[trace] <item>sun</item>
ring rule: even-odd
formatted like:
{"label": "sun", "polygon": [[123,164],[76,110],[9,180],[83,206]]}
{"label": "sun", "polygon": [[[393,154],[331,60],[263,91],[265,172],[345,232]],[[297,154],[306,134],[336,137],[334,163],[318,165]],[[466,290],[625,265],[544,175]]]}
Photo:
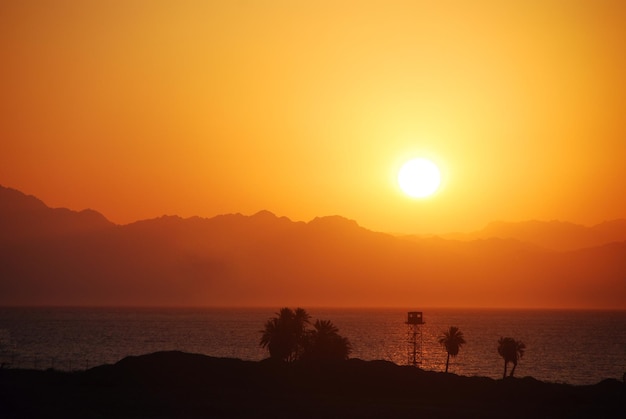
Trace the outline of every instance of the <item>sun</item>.
{"label": "sun", "polygon": [[436,164],[430,160],[423,158],[415,158],[404,163],[398,173],[398,183],[403,192],[409,196],[416,198],[424,198],[429,196],[436,192],[440,185],[441,181],[441,176],[440,171]]}

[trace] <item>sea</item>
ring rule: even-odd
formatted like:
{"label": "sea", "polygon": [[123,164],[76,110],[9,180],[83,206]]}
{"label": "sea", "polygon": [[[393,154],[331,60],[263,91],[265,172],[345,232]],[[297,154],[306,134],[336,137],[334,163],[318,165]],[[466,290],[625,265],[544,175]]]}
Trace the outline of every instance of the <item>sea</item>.
{"label": "sea", "polygon": [[[451,358],[449,372],[460,375],[502,378],[504,363],[496,351],[499,337],[511,337],[524,343],[526,350],[514,374],[519,377],[530,376],[542,381],[584,385],[595,384],[607,378],[622,380],[626,371],[626,311],[600,311],[419,308],[402,308],[307,308],[312,319],[331,320],[341,335],[348,338],[353,349],[350,357],[366,360],[385,360],[401,365],[412,365],[414,350],[421,369],[444,372],[447,352],[437,341],[450,326],[456,326],[463,332],[466,342],[456,357]],[[83,370],[104,364],[112,364],[128,356],[174,350],[247,360],[260,360],[268,357],[268,352],[258,344],[264,324],[279,309],[265,308],[62,308],[0,307],[0,362],[4,368]],[[406,323],[408,311],[422,311],[424,324],[414,327]]]}

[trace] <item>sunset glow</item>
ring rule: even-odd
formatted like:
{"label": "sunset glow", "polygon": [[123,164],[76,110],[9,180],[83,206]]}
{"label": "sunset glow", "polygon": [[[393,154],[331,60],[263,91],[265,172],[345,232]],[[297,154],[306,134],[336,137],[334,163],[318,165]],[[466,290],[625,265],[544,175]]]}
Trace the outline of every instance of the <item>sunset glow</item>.
{"label": "sunset glow", "polygon": [[502,417],[624,417],[626,325],[626,0],[0,0],[0,416],[17,417],[154,417],[334,417]]}
{"label": "sunset glow", "polygon": [[[218,2],[121,1],[117,2],[3,2],[0,8],[0,89],[0,184],[32,193],[54,206],[97,209],[118,224],[168,214],[209,216],[237,212],[249,214],[265,209],[303,222],[322,215],[340,214],[376,231],[415,233],[472,231],[494,220],[558,219],[589,225],[626,215],[626,200],[622,179],[626,179],[626,132],[622,111],[626,106],[626,56],[622,50],[626,32],[626,2],[573,0],[536,2],[512,1],[452,2],[454,6],[431,1],[299,2],[284,1]],[[424,150],[444,159],[449,183],[428,206],[419,206],[397,193],[396,176],[400,163]]]}
{"label": "sunset glow", "polygon": [[0,173],[2,250],[0,285],[5,304],[139,305],[406,306],[418,303],[441,307],[625,307],[626,197],[624,182],[626,178],[626,1],[598,0],[354,1],[218,0],[30,1],[7,0],[0,2]]}

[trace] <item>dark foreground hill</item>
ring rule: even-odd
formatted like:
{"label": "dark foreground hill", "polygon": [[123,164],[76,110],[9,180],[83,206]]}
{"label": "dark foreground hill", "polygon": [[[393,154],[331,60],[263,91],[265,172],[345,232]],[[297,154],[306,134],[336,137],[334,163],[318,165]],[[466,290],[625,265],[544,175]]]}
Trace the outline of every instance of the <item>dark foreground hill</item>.
{"label": "dark foreground hill", "polygon": [[354,359],[338,363],[287,365],[266,361],[254,362],[175,352],[161,352],[137,357],[128,357],[113,365],[107,365],[76,373],[0,369],[0,418],[68,417],[95,418],[111,417],[145,418],[316,417],[353,417],[376,418],[415,417],[591,417],[595,418],[626,417],[625,385],[615,380],[607,380],[592,386],[578,386],[544,383],[531,378],[498,380],[479,377],[465,377],[399,366],[385,361],[365,361]]}

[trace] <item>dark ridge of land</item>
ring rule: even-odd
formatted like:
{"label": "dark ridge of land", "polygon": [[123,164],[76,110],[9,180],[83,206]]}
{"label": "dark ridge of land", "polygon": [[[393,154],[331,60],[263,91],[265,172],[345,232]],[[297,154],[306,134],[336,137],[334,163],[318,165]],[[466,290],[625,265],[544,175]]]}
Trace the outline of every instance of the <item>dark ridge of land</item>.
{"label": "dark ridge of land", "polygon": [[355,359],[341,362],[287,365],[266,360],[257,362],[177,352],[160,352],[152,354],[126,358],[113,365],[104,365],[80,372],[41,371],[0,368],[0,418],[74,417],[89,418],[222,418],[255,417],[287,418],[354,417],[364,418],[453,417],[509,418],[609,418],[626,417],[626,385],[612,378],[590,386],[545,383],[528,377],[497,380],[481,377],[467,377],[427,371],[383,361],[366,361]]}

